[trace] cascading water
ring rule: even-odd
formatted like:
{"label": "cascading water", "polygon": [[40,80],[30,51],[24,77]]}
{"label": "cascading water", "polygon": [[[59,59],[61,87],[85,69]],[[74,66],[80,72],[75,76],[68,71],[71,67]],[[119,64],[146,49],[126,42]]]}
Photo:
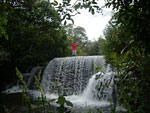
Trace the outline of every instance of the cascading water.
{"label": "cascading water", "polygon": [[[49,62],[43,74],[43,77],[41,82],[41,86],[44,87],[47,91],[52,90],[54,94],[46,96],[50,99],[57,98],[56,95],[55,87],[50,83],[53,82],[57,84],[61,83],[62,85],[60,92],[62,94],[66,94],[70,96],[65,97],[72,102],[75,106],[77,106],[75,109],[81,110],[81,107],[92,106],[92,107],[97,106],[106,108],[107,107],[110,106],[110,102],[113,98],[113,91],[114,75],[110,68],[110,66],[105,66],[105,61],[103,56],[79,56],[75,57],[57,58],[56,58]],[[97,72],[99,71],[94,68],[98,66],[101,66],[102,68],[100,72]],[[106,109],[104,113],[108,113],[110,112],[110,107],[109,107],[109,111],[106,112]],[[72,89],[67,90],[64,88],[68,88],[68,87]]]}
{"label": "cascading water", "polygon": [[[62,86],[59,93],[63,94],[72,95],[74,95],[67,98],[74,100],[76,100],[80,97],[80,100],[82,100],[84,104],[87,104],[89,100],[93,100],[106,101],[110,101],[111,98],[112,100],[112,96],[113,86],[112,88],[113,82],[113,76],[114,78],[112,71],[110,71],[110,66],[105,66],[105,61],[103,57],[104,56],[79,56],[75,57],[70,57],[60,58],[56,58],[49,62],[43,74],[43,77],[41,82],[41,86],[45,88],[47,91],[52,90],[54,94],[58,92],[54,89],[57,89],[50,83],[53,82],[56,84],[60,84],[60,82]],[[97,72],[99,71],[94,68],[98,66],[100,66],[102,67],[101,72]],[[67,90],[66,88],[71,88]]]}
{"label": "cascading water", "polygon": [[[61,84],[60,91],[59,93],[68,95],[66,98],[72,102],[76,111],[73,112],[83,111],[81,112],[84,113],[83,108],[85,111],[85,107],[88,106],[93,107],[97,106],[102,109],[105,109],[103,113],[110,113],[110,101],[113,101],[114,96],[113,98],[114,86],[113,88],[114,80],[114,74],[111,70],[109,65],[105,67],[105,61],[103,56],[75,56],[77,57],[72,57],[56,58],[49,62],[49,63],[44,71],[40,85],[47,91],[46,95],[48,99],[53,99],[58,97],[56,88],[50,83]],[[94,68],[98,66],[101,66],[102,68],[100,72]],[[30,91],[36,96],[34,97],[39,96],[39,93],[35,91],[36,92]],[[65,89],[68,88],[70,89]],[[51,91],[53,92],[48,92]]]}
{"label": "cascading water", "polygon": [[[56,58],[51,61],[50,62],[47,66],[44,72],[43,77],[41,82],[41,86],[45,88],[46,88],[47,92],[49,90],[53,90],[54,94],[55,92],[56,94],[55,87],[50,83],[53,82],[56,84],[57,84],[61,83],[62,85],[60,92],[61,93],[69,95],[76,94],[81,94],[87,85],[88,82],[92,75],[93,75],[98,71],[94,69],[96,68],[94,67],[98,66],[102,66],[104,67],[105,63],[103,56],[79,56],[75,57],[70,57],[60,58]],[[67,90],[66,88],[71,88]],[[104,71],[105,68],[103,68]]]}

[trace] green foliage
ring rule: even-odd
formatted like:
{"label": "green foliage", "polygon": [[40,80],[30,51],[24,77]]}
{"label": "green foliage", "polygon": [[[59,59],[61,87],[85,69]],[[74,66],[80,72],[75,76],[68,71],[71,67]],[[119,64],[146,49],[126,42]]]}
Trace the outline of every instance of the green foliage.
{"label": "green foliage", "polygon": [[17,68],[16,69],[16,74],[17,76],[21,82],[23,86],[23,91],[24,93],[27,89],[27,86],[25,80],[24,82],[23,76]]}
{"label": "green foliage", "polygon": [[4,105],[2,105],[3,109],[4,107],[5,113],[10,113],[8,108]]}
{"label": "green foliage", "polygon": [[[14,57],[16,61],[15,63],[17,62],[16,66],[20,68],[20,70],[27,69],[27,67],[37,65],[37,61],[39,66],[44,64],[51,59],[62,55],[63,56],[65,51],[62,49],[66,49],[67,43],[62,43],[68,40],[64,38],[66,38],[63,29],[60,28],[60,24],[61,22],[60,18],[58,14],[51,5],[46,2],[47,1],[38,2],[32,1],[31,3],[25,2],[24,5],[24,10],[21,9],[23,8],[14,9],[14,12],[9,15],[8,16],[8,23],[7,30],[8,34],[10,37],[8,41],[6,41],[4,47],[11,51],[11,57]],[[9,44],[9,48],[5,46]],[[24,64],[22,68],[20,64]],[[32,59],[36,59],[37,60],[32,60]],[[18,23],[15,22],[18,21]]]}
{"label": "green foliage", "polygon": [[[37,87],[39,92],[41,93],[41,97],[38,97],[37,100],[37,107],[38,111],[37,109],[38,112],[47,113],[52,113],[54,111],[56,112],[53,107],[53,109],[51,109],[51,102],[56,102],[59,106],[58,108],[57,106],[57,111],[59,113],[68,113],[72,112],[65,106],[68,106],[73,107],[73,105],[70,101],[66,100],[65,96],[63,95],[59,95],[57,99],[53,99],[49,100],[46,98],[46,94],[43,88],[40,87],[40,82],[41,70],[38,75],[39,76],[35,76],[35,80],[36,84]],[[26,93],[27,89],[27,87],[26,83],[23,78],[23,76],[20,71],[16,68],[16,74],[20,81],[23,87],[22,90],[23,98],[23,102],[26,102],[22,104],[28,105],[27,106],[27,113],[31,113],[37,110],[35,109],[33,109],[32,106],[31,100],[32,100],[28,94]],[[58,84],[58,85],[53,82],[50,84],[53,84],[55,87],[60,88],[61,86],[61,84]],[[8,109],[7,110],[6,108],[7,112],[8,113]]]}
{"label": "green foliage", "polygon": [[94,69],[98,71],[102,71],[102,66],[94,66]]}
{"label": "green foliage", "polygon": [[104,47],[105,46],[103,46],[105,42],[105,39],[104,39],[100,37],[99,38],[97,41],[91,42],[91,44],[89,50],[88,55],[103,55],[104,51],[103,53]]}
{"label": "green foliage", "polygon": [[[66,25],[65,28],[65,29],[67,33],[69,41],[70,39],[70,44],[76,42],[79,46],[77,48],[77,55],[81,56],[90,55],[101,55],[103,54],[103,50],[104,46],[103,46],[105,42],[105,39],[104,39],[100,37],[97,41],[92,41],[88,40],[88,36],[87,38],[86,32],[84,28],[79,26],[75,26],[72,24],[68,24],[70,25]],[[70,52],[71,50],[71,45],[70,47]]]}
{"label": "green foliage", "polygon": [[[69,42],[67,38],[66,32],[63,27],[62,29],[61,22],[61,17],[51,4],[47,1],[31,0],[21,1],[23,0],[17,1],[9,1],[5,0],[7,1],[0,2],[1,10],[3,13],[0,14],[0,69],[1,67],[0,73],[2,73],[0,80],[2,80],[1,84],[3,85],[8,83],[16,79],[15,72],[15,67],[18,67],[21,72],[25,72],[33,67],[38,65],[43,66],[44,66],[52,59],[56,57],[68,56],[69,54],[69,46],[70,46]],[[8,39],[3,35],[7,34],[9,38]]]}
{"label": "green foliage", "polygon": [[[88,38],[86,34],[86,32],[84,28],[79,26],[75,26],[72,24],[68,24],[70,25],[65,26],[65,29],[68,36],[68,38],[70,41],[70,45],[75,42],[76,43],[80,46],[76,47],[78,48],[77,51],[77,55],[87,55],[87,53],[86,49],[88,45]],[[70,52],[71,50],[71,45],[70,47]]]}
{"label": "green foliage", "polygon": [[89,108],[88,107],[88,112],[86,113],[93,113],[93,111]]}
{"label": "green foliage", "polygon": [[69,101],[67,101],[65,97],[63,95],[59,95],[58,100],[55,102],[60,105],[57,109],[59,113],[67,113],[65,112],[70,113],[71,111],[66,108],[65,105],[66,104],[68,106],[73,107],[73,104]]}
{"label": "green foliage", "polygon": [[41,77],[41,69],[40,72],[39,71],[38,76],[35,76],[35,80],[36,86],[39,91],[41,91],[40,83]]}
{"label": "green foliage", "polygon": [[73,24],[74,22],[72,18],[72,16],[79,14],[80,14],[79,9],[88,9],[89,12],[94,15],[97,11],[98,13],[102,11],[100,7],[98,5],[97,1],[93,0],[80,0],[82,1],[76,0],[77,1],[69,0],[62,0],[62,2],[58,0],[54,0],[52,3],[50,0],[50,4],[54,6],[60,15],[62,15],[62,18],[60,19],[64,20],[64,25],[68,24],[67,23],[67,21],[71,21]]}
{"label": "green foliage", "polygon": [[[13,74],[16,66],[20,69],[24,71],[27,67],[37,65],[42,65],[51,59],[55,57],[68,55],[70,49],[68,46],[70,42],[69,42],[64,30],[60,25],[61,21],[65,19],[64,24],[66,24],[66,19],[73,22],[71,12],[77,11],[73,14],[79,14],[78,9],[87,8],[91,14],[102,11],[95,0],[85,0],[81,1],[77,0],[71,7],[71,0],[63,0],[63,2],[59,4],[57,0],[51,3],[45,1],[31,0],[26,0],[22,2],[22,0],[16,1],[7,1],[2,0],[4,1],[0,1],[0,10],[1,8],[0,20],[0,67],[2,71],[0,73],[4,76],[3,72],[7,72],[7,77],[11,78]],[[150,93],[149,89],[150,85],[149,71],[150,61],[150,47],[149,49],[150,41],[150,21],[150,1],[148,0],[106,0],[106,7],[110,7],[112,6],[115,12],[109,26],[106,29],[104,34],[106,40],[102,43],[103,52],[99,51],[98,54],[105,53],[106,61],[111,64],[118,73],[120,79],[118,85],[122,104],[125,106],[129,113],[133,112],[136,113],[148,113],[150,108],[149,97]],[[76,35],[71,35],[70,39],[76,37],[79,41],[83,41],[80,36],[85,36],[83,28],[78,28]],[[95,42],[91,49],[94,50],[99,47],[99,43]],[[95,52],[91,51],[90,54],[97,54],[98,48]],[[42,96],[43,104],[43,108],[44,106],[45,98],[46,97]],[[90,46],[84,50],[90,51]],[[81,52],[85,53],[82,49],[82,45],[80,48]],[[18,74],[21,80],[22,78],[18,72]],[[62,96],[60,100],[64,100]],[[59,109],[64,109],[60,104],[61,108]],[[59,18],[61,14],[62,18]],[[79,32],[80,29],[83,32]],[[55,9],[51,6],[53,5]],[[37,81],[38,84],[38,78]]]}
{"label": "green foliage", "polygon": [[73,107],[73,105],[70,101],[66,100],[65,96],[60,94],[60,92],[62,84],[61,83],[57,84],[53,82],[50,83],[59,91],[56,92],[60,95],[59,96],[56,102],[56,103],[60,105],[57,109],[59,113],[70,113],[71,111],[64,106],[66,105],[72,107]]}
{"label": "green foliage", "polygon": [[0,18],[0,38],[5,37],[7,40],[8,38],[8,36],[6,32],[6,26],[8,21],[7,18],[7,14],[6,13],[8,9],[10,9],[9,5],[7,5],[9,4],[3,1],[0,1],[0,11],[1,9]]}
{"label": "green foliage", "polygon": [[148,22],[150,13],[149,14],[150,9],[149,8],[150,2],[148,1],[146,2],[141,0],[137,1],[128,1],[130,0],[120,1],[111,0],[106,2],[108,7],[112,5],[114,10],[116,10],[112,19],[109,26],[107,27],[105,31],[105,35],[106,41],[104,45],[104,52],[107,62],[111,64],[117,71],[120,79],[118,83],[119,93],[121,100],[122,103],[125,107],[129,113],[147,113],[149,112],[150,104],[147,100],[149,99],[149,86],[150,88],[149,82],[150,78],[149,77],[150,70],[149,72],[148,69],[150,65],[149,61],[150,59],[150,52],[149,48],[150,42],[149,32],[150,26],[150,22]]}
{"label": "green foliage", "polygon": [[[28,88],[27,87],[25,80],[24,81],[23,76],[17,68],[16,69],[16,74],[19,79],[21,82],[23,87],[22,90],[22,100],[23,104],[28,104],[27,105],[27,109],[28,107],[27,112],[27,113],[31,113],[32,111],[31,101],[30,96],[27,95],[26,92]],[[24,103],[24,102],[25,102],[26,103]]]}
{"label": "green foliage", "polygon": [[102,111],[98,108],[96,106],[96,109],[98,113],[102,113]]}

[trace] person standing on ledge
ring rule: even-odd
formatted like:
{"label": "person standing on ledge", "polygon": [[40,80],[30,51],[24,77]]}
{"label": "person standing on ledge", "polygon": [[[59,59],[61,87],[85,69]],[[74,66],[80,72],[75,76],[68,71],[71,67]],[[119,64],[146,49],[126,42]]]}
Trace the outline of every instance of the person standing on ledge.
{"label": "person standing on ledge", "polygon": [[78,44],[76,44],[75,41],[72,45],[71,43],[72,47],[72,55],[74,56],[78,55],[76,53],[76,51]]}

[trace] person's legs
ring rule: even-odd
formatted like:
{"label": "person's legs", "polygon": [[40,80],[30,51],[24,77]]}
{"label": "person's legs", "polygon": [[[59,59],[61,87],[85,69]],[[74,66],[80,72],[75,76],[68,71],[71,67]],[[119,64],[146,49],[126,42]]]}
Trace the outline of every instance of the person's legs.
{"label": "person's legs", "polygon": [[76,57],[76,51],[75,49],[74,54]]}
{"label": "person's legs", "polygon": [[74,50],[72,50],[72,56],[74,56]]}
{"label": "person's legs", "polygon": [[76,50],[72,50],[72,55],[75,56],[76,56]]}

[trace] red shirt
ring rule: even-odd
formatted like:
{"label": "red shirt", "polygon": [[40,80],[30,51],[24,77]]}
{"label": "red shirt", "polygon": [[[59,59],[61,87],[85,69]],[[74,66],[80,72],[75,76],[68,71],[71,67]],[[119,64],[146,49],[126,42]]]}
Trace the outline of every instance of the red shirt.
{"label": "red shirt", "polygon": [[78,45],[79,44],[72,44],[72,50],[76,50]]}

